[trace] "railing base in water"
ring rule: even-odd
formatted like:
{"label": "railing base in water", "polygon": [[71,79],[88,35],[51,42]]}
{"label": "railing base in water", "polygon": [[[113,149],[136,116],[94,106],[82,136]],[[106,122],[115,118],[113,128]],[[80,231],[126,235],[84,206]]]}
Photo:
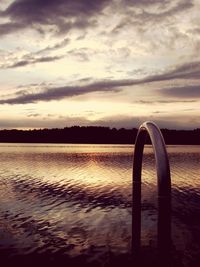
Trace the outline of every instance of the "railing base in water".
{"label": "railing base in water", "polygon": [[135,145],[133,164],[133,205],[132,220],[132,250],[133,256],[137,259],[139,259],[140,255],[141,223],[141,181],[142,165],[143,153],[146,137],[149,135],[153,148],[155,157],[156,165],[157,176],[158,198],[158,214],[157,233],[157,237],[158,259],[163,266],[170,266],[171,235],[171,182],[169,162],[166,150],[164,139],[158,127],[152,122],[144,122],[140,127],[136,138]]}

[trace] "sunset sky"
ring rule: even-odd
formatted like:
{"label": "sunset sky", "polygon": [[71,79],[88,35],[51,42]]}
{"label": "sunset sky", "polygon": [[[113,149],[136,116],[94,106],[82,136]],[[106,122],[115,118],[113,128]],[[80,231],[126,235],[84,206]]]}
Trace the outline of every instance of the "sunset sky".
{"label": "sunset sky", "polygon": [[140,123],[146,120],[153,120],[161,127],[180,129],[187,129],[200,128],[200,0],[73,0],[0,0],[0,128],[22,128],[22,129],[63,127],[75,125],[94,125],[131,128],[138,127]]}

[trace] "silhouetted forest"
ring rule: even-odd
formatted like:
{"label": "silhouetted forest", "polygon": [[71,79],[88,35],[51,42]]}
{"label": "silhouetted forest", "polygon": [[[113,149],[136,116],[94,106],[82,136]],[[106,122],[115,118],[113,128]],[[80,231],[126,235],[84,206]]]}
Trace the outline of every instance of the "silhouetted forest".
{"label": "silhouetted forest", "polygon": [[[50,129],[18,130],[14,129],[10,130],[0,130],[0,142],[8,142],[31,143],[85,143],[108,144],[134,144],[137,132],[137,129],[126,129],[122,128],[120,129],[105,127],[100,127],[90,126],[86,127],[74,126],[72,127],[66,127],[61,129],[57,128]],[[166,143],[169,144],[196,144],[200,145],[200,129],[190,130],[175,130],[161,129]],[[149,142],[149,140],[146,141]]]}

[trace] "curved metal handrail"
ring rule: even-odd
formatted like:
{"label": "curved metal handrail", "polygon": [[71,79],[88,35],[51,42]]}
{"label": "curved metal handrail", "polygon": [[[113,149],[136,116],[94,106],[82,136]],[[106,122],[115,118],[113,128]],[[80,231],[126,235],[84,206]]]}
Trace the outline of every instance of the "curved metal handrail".
{"label": "curved metal handrail", "polygon": [[141,182],[142,162],[144,145],[146,140],[147,134],[149,135],[154,151],[156,163],[157,176],[158,194],[158,223],[157,227],[158,235],[157,240],[158,238],[158,253],[160,257],[165,258],[169,256],[169,254],[171,243],[171,183],[170,170],[169,163],[164,140],[162,134],[157,126],[152,122],[144,122],[140,127],[136,138],[135,145],[133,164],[133,202],[132,225],[132,248],[134,254],[138,254],[140,249],[141,227]]}

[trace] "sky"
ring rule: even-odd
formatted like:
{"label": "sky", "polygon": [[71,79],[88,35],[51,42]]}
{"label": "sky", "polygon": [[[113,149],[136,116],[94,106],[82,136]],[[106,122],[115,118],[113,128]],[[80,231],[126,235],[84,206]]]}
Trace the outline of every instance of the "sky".
{"label": "sky", "polygon": [[0,0],[0,129],[6,129],[61,128],[75,125],[86,126],[102,126],[132,128],[137,127],[144,121],[148,120],[156,122],[160,128],[179,129],[189,129],[200,128],[200,18],[199,14],[200,6],[200,0],[53,0]]}

